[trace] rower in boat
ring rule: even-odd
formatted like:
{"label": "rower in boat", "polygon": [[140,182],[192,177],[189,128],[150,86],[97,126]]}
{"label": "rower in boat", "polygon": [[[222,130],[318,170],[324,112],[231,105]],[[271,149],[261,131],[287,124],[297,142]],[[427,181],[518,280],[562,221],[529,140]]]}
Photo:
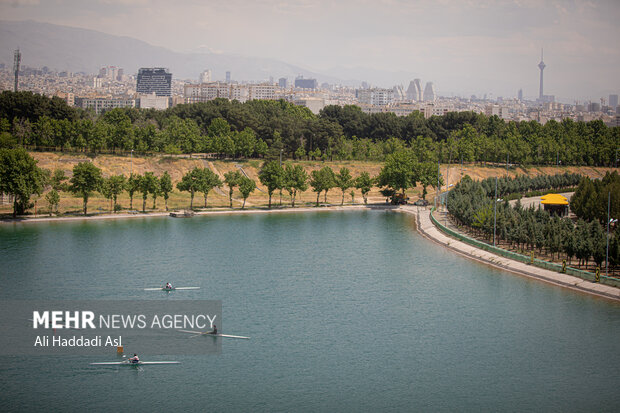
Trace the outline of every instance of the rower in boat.
{"label": "rower in boat", "polygon": [[169,282],[168,281],[165,287],[165,289],[171,290],[172,288],[173,290],[172,284]]}
{"label": "rower in boat", "polygon": [[134,364],[140,363],[138,362],[140,361],[138,355],[134,353],[134,356],[129,359],[129,363]]}
{"label": "rower in boat", "polygon": [[217,332],[217,327],[214,323],[213,327],[213,331],[208,334],[217,335],[218,331]]}

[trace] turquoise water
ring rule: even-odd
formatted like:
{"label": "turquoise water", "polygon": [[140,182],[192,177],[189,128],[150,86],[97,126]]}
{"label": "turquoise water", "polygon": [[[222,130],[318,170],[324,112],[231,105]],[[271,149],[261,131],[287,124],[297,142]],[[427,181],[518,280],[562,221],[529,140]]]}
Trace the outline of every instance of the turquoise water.
{"label": "turquoise water", "polygon": [[[145,366],[141,371],[133,368],[92,368],[84,357],[4,357],[0,366],[0,410],[7,411],[59,410],[64,411],[170,411],[483,411],[618,411],[620,407],[620,308],[618,304],[515,276],[465,259],[427,241],[415,232],[413,219],[402,214],[379,211],[363,211],[203,217],[188,219],[159,218],[85,222],[0,225],[0,299],[222,299],[225,333],[251,336],[251,340],[226,340],[221,355],[169,356],[184,363],[178,366]],[[201,290],[169,293],[141,291],[144,287],[160,285],[170,279],[175,285],[200,285]]]}

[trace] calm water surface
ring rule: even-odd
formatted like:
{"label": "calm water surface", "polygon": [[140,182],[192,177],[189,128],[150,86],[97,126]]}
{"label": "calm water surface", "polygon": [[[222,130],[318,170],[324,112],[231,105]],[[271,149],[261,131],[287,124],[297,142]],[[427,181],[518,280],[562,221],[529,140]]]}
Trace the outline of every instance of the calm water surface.
{"label": "calm water surface", "polygon": [[[184,363],[178,366],[146,366],[142,371],[122,368],[94,368],[83,357],[4,357],[0,366],[0,411],[163,411],[475,411],[618,411],[620,407],[620,305],[526,279],[468,261],[423,239],[415,232],[413,219],[401,214],[377,211],[203,217],[188,219],[161,218],[0,226],[0,299],[219,299],[223,301],[224,329],[226,333],[252,336],[251,340],[224,341],[222,355],[170,356]],[[177,285],[198,285],[201,290],[170,293],[144,292],[144,287],[161,285],[170,279]]]}

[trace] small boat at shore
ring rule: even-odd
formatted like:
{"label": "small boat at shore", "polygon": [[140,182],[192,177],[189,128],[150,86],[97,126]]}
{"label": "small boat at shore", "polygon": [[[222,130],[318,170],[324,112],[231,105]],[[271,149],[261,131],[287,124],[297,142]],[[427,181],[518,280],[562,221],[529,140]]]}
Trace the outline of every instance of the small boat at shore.
{"label": "small boat at shore", "polygon": [[195,215],[194,211],[188,210],[185,210],[181,211],[174,211],[169,214],[171,217],[182,218],[187,218],[192,217]]}

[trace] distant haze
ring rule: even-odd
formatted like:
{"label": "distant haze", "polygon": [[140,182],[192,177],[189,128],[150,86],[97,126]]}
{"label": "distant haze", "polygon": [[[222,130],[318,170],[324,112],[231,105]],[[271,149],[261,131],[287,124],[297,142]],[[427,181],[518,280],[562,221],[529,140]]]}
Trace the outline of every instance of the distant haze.
{"label": "distant haze", "polygon": [[[244,57],[263,58],[264,69],[273,77],[288,76],[296,70],[328,79],[367,81],[378,86],[406,85],[413,77],[434,82],[439,95],[479,95],[514,97],[521,88],[525,96],[533,98],[538,95],[540,49],[544,47],[545,73],[545,93],[567,102],[599,99],[613,93],[620,93],[620,48],[617,44],[620,34],[620,5],[618,1],[546,0],[354,0],[337,1],[315,0],[178,0],[174,1],[150,0],[0,0],[0,14],[4,20],[18,21],[31,20],[87,29],[133,38],[182,54],[205,52],[235,58]],[[0,61],[13,63],[5,57],[17,46],[1,41]],[[269,67],[275,60],[289,67],[288,73],[277,73],[278,66]],[[196,79],[201,70],[212,67],[187,67]],[[189,59],[186,63],[203,64],[200,60]],[[113,60],[102,64],[117,64]]]}

